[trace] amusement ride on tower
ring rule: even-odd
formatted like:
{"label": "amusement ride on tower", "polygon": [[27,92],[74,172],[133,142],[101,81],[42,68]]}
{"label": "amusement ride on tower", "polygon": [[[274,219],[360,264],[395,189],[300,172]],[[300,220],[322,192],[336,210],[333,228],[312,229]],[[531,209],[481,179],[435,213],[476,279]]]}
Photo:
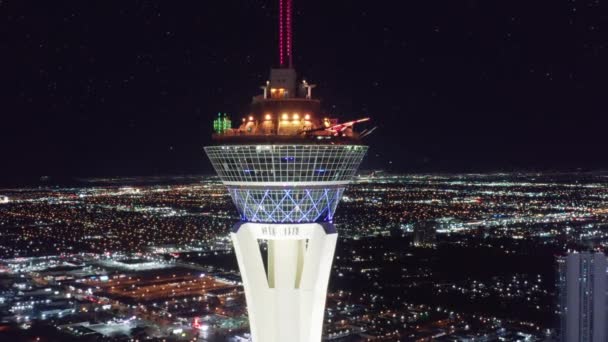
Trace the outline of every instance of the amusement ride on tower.
{"label": "amusement ride on tower", "polygon": [[[292,65],[292,0],[279,0],[279,67],[271,69],[270,78],[262,88],[264,93],[253,98],[250,111],[238,128],[231,128],[229,119],[220,117],[214,125],[213,146],[205,146],[205,151],[239,211],[241,219],[232,229],[231,235],[245,290],[253,342],[305,342],[321,340],[326,294],[337,238],[337,232],[332,222],[336,208],[345,188],[351,181],[367,150],[361,140],[365,134],[354,132],[353,125],[368,118],[339,124],[337,120],[322,116],[319,100],[312,97],[313,84],[296,81],[296,73]],[[265,266],[259,241],[267,241],[267,262]]]}

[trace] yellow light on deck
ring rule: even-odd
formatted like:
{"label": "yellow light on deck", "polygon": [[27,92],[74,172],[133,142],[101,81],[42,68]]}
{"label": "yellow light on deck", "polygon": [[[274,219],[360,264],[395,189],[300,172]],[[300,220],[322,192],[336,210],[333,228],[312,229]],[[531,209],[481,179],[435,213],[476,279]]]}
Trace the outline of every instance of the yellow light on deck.
{"label": "yellow light on deck", "polygon": [[253,121],[254,120],[253,116],[249,116],[249,121]]}
{"label": "yellow light on deck", "polygon": [[294,113],[293,115],[293,119],[296,120],[300,119],[299,118],[299,114],[298,113]]}
{"label": "yellow light on deck", "polygon": [[310,120],[310,114],[305,114],[305,118],[304,116],[305,120]]}
{"label": "yellow light on deck", "polygon": [[247,120],[244,118],[242,118],[242,121],[245,122]]}
{"label": "yellow light on deck", "polygon": [[287,113],[283,113],[282,115],[282,119],[284,120],[288,120],[288,114]]}
{"label": "yellow light on deck", "polygon": [[265,120],[271,120],[271,115],[270,114],[266,114],[265,116]]}

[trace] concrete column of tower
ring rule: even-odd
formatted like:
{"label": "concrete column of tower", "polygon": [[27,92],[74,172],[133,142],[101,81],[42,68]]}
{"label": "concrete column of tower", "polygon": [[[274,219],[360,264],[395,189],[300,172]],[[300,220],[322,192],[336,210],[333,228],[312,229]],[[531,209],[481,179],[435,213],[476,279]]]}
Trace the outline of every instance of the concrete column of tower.
{"label": "concrete column of tower", "polygon": [[[326,294],[337,238],[337,234],[331,224],[321,225],[316,223],[299,225],[288,224],[274,226],[271,233],[265,230],[269,225],[252,223],[238,223],[231,235],[234,245],[246,295],[253,341],[276,342],[284,341],[303,342],[321,341]],[[268,272],[265,272],[262,256],[259,246],[258,240],[268,240]]]}

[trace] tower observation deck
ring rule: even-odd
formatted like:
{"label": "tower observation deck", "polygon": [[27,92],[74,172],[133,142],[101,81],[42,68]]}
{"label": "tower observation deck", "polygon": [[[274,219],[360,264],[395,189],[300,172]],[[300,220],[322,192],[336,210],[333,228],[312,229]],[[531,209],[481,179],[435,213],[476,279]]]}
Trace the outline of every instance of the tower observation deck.
{"label": "tower observation deck", "polygon": [[[313,97],[314,84],[298,79],[292,65],[291,14],[293,9],[291,0],[279,0],[279,67],[270,70],[270,78],[261,88],[260,94],[253,97],[250,110],[235,129],[219,122],[213,135],[213,145],[205,147],[206,153],[237,208],[242,219],[233,228],[231,234],[245,289],[252,337],[255,342],[293,341],[298,342],[321,340],[326,294],[337,237],[332,221],[343,192],[354,176],[367,150],[362,141],[363,135],[353,130],[356,123],[369,120],[366,118],[343,123],[321,113],[321,102]],[[268,251],[266,266],[259,245],[260,240],[267,241]]]}

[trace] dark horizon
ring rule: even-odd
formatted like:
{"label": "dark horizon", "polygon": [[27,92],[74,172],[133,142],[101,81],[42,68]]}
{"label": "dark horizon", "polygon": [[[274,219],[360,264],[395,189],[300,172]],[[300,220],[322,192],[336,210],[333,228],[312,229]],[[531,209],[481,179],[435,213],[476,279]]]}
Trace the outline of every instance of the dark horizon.
{"label": "dark horizon", "polygon": [[[606,156],[604,83],[608,76],[606,32],[602,22],[607,12],[600,2],[555,3],[550,1],[489,3],[474,0],[413,4],[395,3],[372,7],[365,1],[335,2],[308,1],[295,3],[294,34],[295,67],[301,77],[319,85],[316,90],[328,112],[344,120],[368,115],[379,128],[369,139],[370,152],[361,168],[399,172],[448,172],[540,170],[602,170],[608,168]],[[3,44],[2,91],[8,103],[0,130],[4,143],[1,173],[5,183],[35,180],[44,175],[57,178],[138,175],[209,174],[213,171],[201,147],[211,143],[211,121],[218,112],[226,112],[239,120],[276,61],[276,13],[274,1],[229,1],[210,3],[165,3],[129,2],[96,4],[77,2],[31,3],[3,1],[0,23],[9,34]]]}

